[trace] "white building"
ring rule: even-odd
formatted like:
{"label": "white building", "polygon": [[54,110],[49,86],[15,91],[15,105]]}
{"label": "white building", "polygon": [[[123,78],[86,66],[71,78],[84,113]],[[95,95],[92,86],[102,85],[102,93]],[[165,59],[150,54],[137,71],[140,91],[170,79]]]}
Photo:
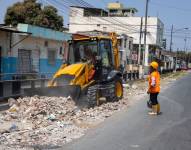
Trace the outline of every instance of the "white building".
{"label": "white building", "polygon": [[[113,13],[112,16],[106,11],[102,9],[96,8],[92,8],[80,7],[72,6],[70,10],[69,25],[69,32],[71,33],[75,33],[79,31],[90,31],[95,30],[111,32],[115,32],[118,34],[125,34],[131,37],[133,37],[134,51],[138,51],[138,45],[140,40],[140,35],[141,17],[134,17],[134,13],[133,11],[132,16],[126,15],[120,15],[120,17],[118,11],[116,17]],[[159,18],[155,17],[149,17],[148,20],[147,38],[147,42],[145,60],[145,65],[148,66],[149,60],[149,52],[154,53],[156,49],[160,49],[162,46],[163,35],[164,25],[160,20]],[[141,44],[144,44],[144,37],[142,33],[142,37]],[[143,30],[144,28],[144,18],[142,18],[143,22]],[[111,5],[109,5],[110,7],[109,9],[111,10]]]}

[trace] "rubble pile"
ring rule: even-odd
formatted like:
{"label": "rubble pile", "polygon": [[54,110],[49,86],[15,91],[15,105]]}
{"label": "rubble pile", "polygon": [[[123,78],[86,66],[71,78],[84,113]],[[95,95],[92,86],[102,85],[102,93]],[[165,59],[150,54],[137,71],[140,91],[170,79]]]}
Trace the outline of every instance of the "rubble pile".
{"label": "rubble pile", "polygon": [[124,99],[118,102],[108,103],[102,104],[101,106],[88,109],[80,109],[75,105],[74,101],[69,98],[59,97],[44,97],[35,96],[29,97],[20,98],[16,100],[13,99],[9,100],[10,109],[0,114],[0,119],[1,123],[0,128],[0,144],[7,145],[61,145],[79,137],[83,136],[85,131],[89,128],[95,126],[106,118],[110,116],[115,112],[127,107],[128,105],[127,100]]}
{"label": "rubble pile", "polygon": [[[68,98],[60,97],[41,97],[36,96],[32,97],[28,97],[16,99],[14,103],[12,102],[10,109],[3,113],[1,116],[2,125],[5,124],[6,126],[4,130],[1,130],[1,134],[0,139],[1,144],[27,144],[31,145],[38,144],[57,144],[70,141],[74,138],[78,138],[83,135],[84,130],[79,128],[72,123],[69,118],[74,115],[74,112],[77,108],[72,100]],[[8,122],[11,122],[11,124],[7,125]]]}

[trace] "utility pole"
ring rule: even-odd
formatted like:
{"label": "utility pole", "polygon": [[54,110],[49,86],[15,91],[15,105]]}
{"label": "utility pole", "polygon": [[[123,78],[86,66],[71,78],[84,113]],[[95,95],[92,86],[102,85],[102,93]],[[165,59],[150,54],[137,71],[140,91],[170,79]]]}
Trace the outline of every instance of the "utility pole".
{"label": "utility pole", "polygon": [[[147,38],[146,40],[147,36],[147,24],[148,10],[148,6],[149,0],[146,0],[145,16],[145,25],[144,38],[144,52],[143,63],[144,69],[145,69],[145,65],[147,65],[147,63],[145,63],[149,60],[145,61],[147,58],[148,60],[148,50],[146,44],[146,42]],[[143,71],[145,72],[147,70]]]}
{"label": "utility pole", "polygon": [[186,34],[185,33],[185,37],[184,42],[185,40],[184,49],[185,57],[184,60],[185,58],[186,68],[188,66],[187,55],[187,50],[186,46],[187,40]]}
{"label": "utility pole", "polygon": [[140,31],[139,44],[138,58],[138,64],[141,65],[141,57],[142,49],[141,51],[142,47],[141,43],[142,39],[142,31],[143,21],[143,17],[141,17]]}
{"label": "utility pole", "polygon": [[187,42],[187,38],[185,34],[184,45],[184,51],[186,54],[187,50],[186,46]]}
{"label": "utility pole", "polygon": [[173,31],[173,25],[172,23],[171,31],[170,44],[170,53],[172,50],[172,43],[173,45],[172,41]]}

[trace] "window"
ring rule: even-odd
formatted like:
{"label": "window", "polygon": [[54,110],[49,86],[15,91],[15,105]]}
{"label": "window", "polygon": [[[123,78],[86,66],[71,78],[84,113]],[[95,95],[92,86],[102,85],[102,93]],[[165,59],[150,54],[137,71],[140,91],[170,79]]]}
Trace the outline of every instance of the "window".
{"label": "window", "polygon": [[102,58],[102,62],[103,66],[108,67],[113,65],[113,58],[112,60],[113,56],[112,58],[111,44],[110,40],[101,40],[100,43],[100,53]]}
{"label": "window", "polygon": [[[95,63],[95,59],[97,55],[97,41],[93,41],[86,40],[82,41],[77,41],[70,45],[70,54],[69,58],[70,58],[69,62],[72,63],[77,62],[81,62],[83,60],[90,60],[94,63]],[[74,49],[75,51],[72,50]],[[72,56],[72,60],[71,58]]]}
{"label": "window", "polygon": [[62,55],[63,53],[63,47],[60,47],[59,54]]}
{"label": "window", "polygon": [[94,16],[108,16],[108,12],[105,11],[101,9],[91,8],[85,8],[84,11],[84,15],[85,17]]}
{"label": "window", "polygon": [[53,65],[55,65],[56,61],[56,51],[54,50],[48,50],[48,64]]}
{"label": "window", "polygon": [[130,51],[134,48],[133,47],[132,41],[129,41],[129,49]]}
{"label": "window", "polygon": [[74,52],[73,45],[71,43],[69,46],[69,57],[66,58],[68,58],[68,62],[72,64],[73,63],[75,63]]}
{"label": "window", "polygon": [[45,41],[44,44],[45,47],[48,47],[48,41]]}
{"label": "window", "polygon": [[127,39],[125,39],[124,42],[124,48],[128,47],[127,46]]}

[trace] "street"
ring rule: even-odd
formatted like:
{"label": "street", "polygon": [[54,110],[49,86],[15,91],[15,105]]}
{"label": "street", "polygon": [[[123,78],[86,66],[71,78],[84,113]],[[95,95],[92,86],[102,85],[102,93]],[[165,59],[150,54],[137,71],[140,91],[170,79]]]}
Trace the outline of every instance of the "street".
{"label": "street", "polygon": [[91,129],[84,137],[73,142],[63,146],[61,149],[68,150],[131,150],[135,149],[144,150],[191,150],[191,117],[190,119],[191,112],[191,91],[190,93],[191,85],[191,72],[188,75],[177,81],[173,83],[166,89],[161,92],[159,99],[161,106],[162,115],[158,116],[148,116],[147,112],[146,103],[146,99],[139,100],[132,106],[128,110],[117,113],[94,129]]}

